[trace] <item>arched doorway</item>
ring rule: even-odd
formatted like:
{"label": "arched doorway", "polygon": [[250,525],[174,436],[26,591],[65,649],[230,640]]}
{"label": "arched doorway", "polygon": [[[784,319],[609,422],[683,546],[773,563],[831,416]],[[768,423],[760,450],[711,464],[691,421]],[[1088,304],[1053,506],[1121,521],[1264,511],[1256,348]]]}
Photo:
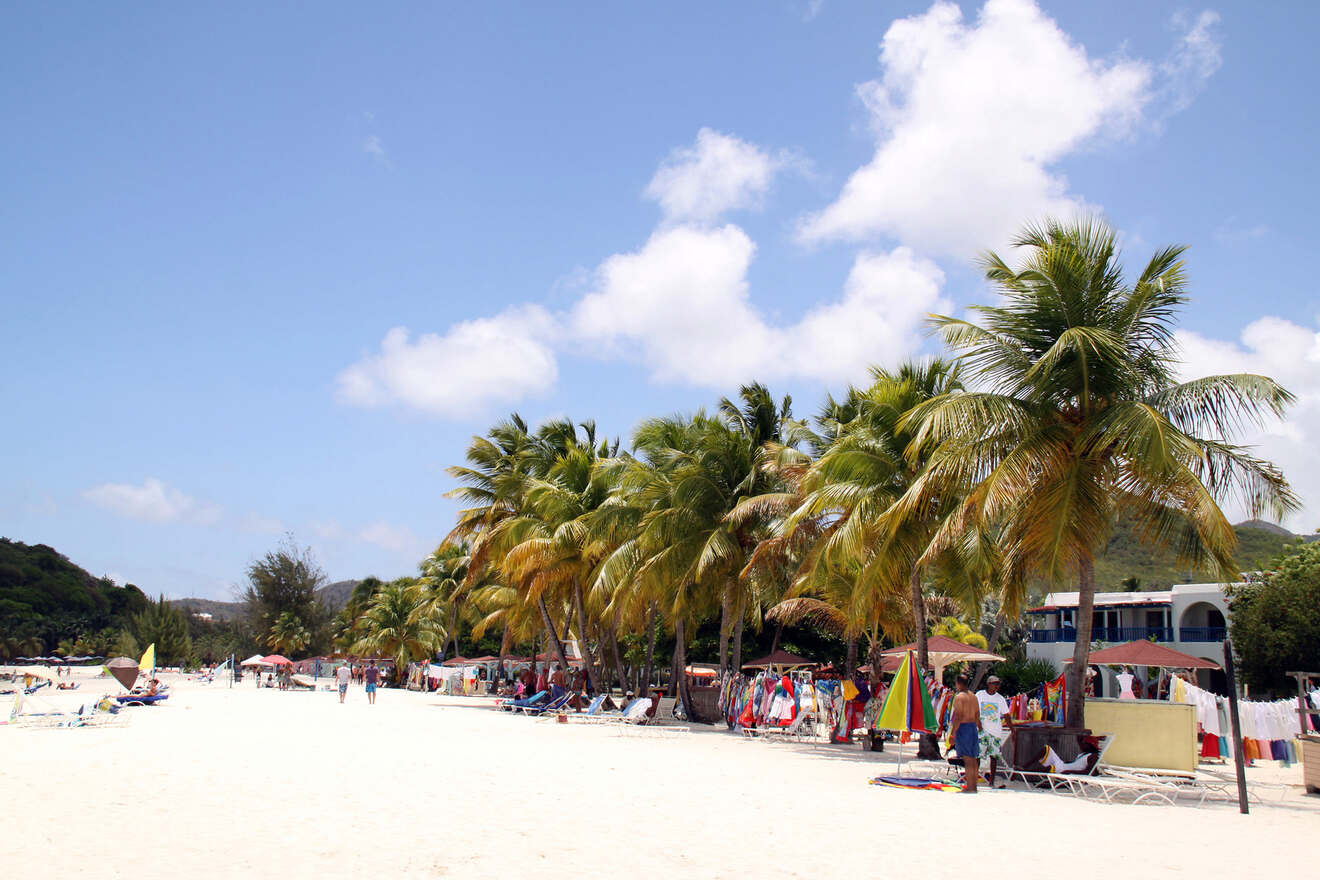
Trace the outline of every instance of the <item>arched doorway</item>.
{"label": "arched doorway", "polygon": [[1213,604],[1206,602],[1194,602],[1186,608],[1180,618],[1178,634],[1179,640],[1183,642],[1222,642],[1226,637],[1226,622],[1222,611]]}

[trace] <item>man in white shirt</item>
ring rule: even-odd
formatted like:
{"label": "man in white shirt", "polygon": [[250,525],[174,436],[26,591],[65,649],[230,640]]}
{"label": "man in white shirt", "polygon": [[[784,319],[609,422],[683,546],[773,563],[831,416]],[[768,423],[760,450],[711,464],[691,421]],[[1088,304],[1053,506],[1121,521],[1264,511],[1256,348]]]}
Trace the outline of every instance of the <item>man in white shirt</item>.
{"label": "man in white shirt", "polygon": [[1003,744],[1007,737],[1005,720],[1008,716],[1009,706],[1007,699],[999,693],[1000,681],[999,677],[991,675],[987,680],[985,689],[978,691],[976,695],[980,711],[981,726],[979,739],[982,761],[989,760],[988,783],[994,788],[998,760],[1001,754]]}
{"label": "man in white shirt", "polygon": [[349,665],[346,663],[340,666],[336,672],[336,678],[338,686],[339,700],[341,704],[345,702],[346,693],[350,682],[351,672]]}

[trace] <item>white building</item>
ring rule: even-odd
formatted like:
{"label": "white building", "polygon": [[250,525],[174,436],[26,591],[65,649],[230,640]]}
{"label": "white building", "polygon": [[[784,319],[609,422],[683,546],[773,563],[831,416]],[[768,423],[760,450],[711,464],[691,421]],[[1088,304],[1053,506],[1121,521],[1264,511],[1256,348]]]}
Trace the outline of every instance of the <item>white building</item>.
{"label": "white building", "polygon": [[[1094,603],[1092,640],[1109,644],[1118,644],[1140,639],[1152,639],[1187,654],[1210,659],[1222,666],[1229,612],[1223,584],[1182,584],[1165,591],[1121,592],[1096,593]],[[1030,610],[1031,630],[1027,650],[1028,658],[1047,659],[1061,672],[1072,656],[1076,630],[1077,592],[1049,593],[1041,606]],[[1222,693],[1225,685],[1223,674],[1217,670],[1202,670],[1197,673],[1200,686]],[[1106,672],[1103,682],[1097,685],[1097,696],[1117,696],[1118,689],[1112,673]]]}

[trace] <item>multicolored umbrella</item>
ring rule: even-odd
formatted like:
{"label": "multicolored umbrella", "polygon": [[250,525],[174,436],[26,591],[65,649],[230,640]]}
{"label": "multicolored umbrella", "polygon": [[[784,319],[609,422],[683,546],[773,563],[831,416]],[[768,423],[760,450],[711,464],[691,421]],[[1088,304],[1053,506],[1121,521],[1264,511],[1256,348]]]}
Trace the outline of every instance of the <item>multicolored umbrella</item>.
{"label": "multicolored umbrella", "polygon": [[929,692],[926,687],[914,653],[910,650],[905,654],[893,681],[875,725],[877,729],[926,733],[936,733],[937,721]]}

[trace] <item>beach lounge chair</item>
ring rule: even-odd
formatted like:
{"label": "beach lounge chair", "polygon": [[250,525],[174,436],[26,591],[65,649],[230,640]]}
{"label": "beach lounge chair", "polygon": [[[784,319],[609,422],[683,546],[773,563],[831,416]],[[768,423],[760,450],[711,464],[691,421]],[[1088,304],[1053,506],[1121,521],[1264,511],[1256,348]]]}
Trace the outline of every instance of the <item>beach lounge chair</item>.
{"label": "beach lounge chair", "polygon": [[568,715],[570,721],[585,724],[606,724],[617,723],[627,715],[640,700],[634,699],[626,704],[621,710],[607,711],[600,708],[593,714]]}
{"label": "beach lounge chair", "polygon": [[799,742],[806,738],[815,736],[814,712],[807,710],[798,711],[797,716],[791,724],[786,727],[778,728],[767,728],[762,731],[762,741],[784,741],[792,739]]}
{"label": "beach lounge chair", "polygon": [[[600,717],[602,708],[606,699],[606,695],[598,695],[593,699],[584,712],[565,712],[561,713],[566,721],[572,722],[581,721],[587,721],[591,719]],[[543,715],[542,720],[551,716],[547,715]]]}
{"label": "beach lounge chair", "polygon": [[530,697],[520,700],[507,700],[497,703],[498,707],[506,711],[519,711],[525,707],[537,705],[547,699],[548,695],[548,691],[543,691],[538,692]]}
{"label": "beach lounge chair", "polygon": [[572,694],[566,693],[555,699],[539,703],[535,705],[521,707],[521,711],[526,715],[538,716],[547,713],[558,711],[567,705],[572,698]]}

